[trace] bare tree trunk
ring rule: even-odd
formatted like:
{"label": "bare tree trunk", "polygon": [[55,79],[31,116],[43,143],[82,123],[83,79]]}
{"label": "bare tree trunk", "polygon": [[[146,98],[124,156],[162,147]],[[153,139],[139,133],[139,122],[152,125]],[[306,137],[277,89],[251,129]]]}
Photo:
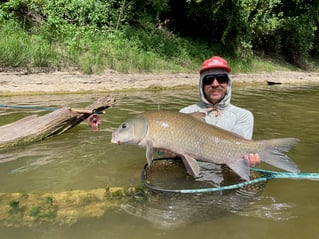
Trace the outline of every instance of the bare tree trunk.
{"label": "bare tree trunk", "polygon": [[0,127],[0,151],[6,149],[16,146],[28,144],[35,142],[54,135],[61,134],[66,131],[70,129],[89,117],[90,115],[104,110],[112,106],[115,102],[115,98],[112,96],[106,96],[99,99],[95,102],[84,109],[74,109],[67,107],[59,109],[45,115],[41,116],[34,115],[26,117],[10,124],[5,125]]}

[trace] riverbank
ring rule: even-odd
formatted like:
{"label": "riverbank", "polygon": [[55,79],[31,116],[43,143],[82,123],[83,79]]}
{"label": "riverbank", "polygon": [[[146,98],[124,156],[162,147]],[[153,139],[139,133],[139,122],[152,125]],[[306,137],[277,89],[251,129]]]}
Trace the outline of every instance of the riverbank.
{"label": "riverbank", "polygon": [[[195,73],[190,74],[182,73],[173,74],[169,73],[139,73],[125,74],[109,70],[100,75],[89,75],[83,74],[77,71],[63,71],[44,73],[36,73],[28,74],[25,72],[0,72],[0,95],[14,95],[56,93],[70,93],[93,92],[108,92],[124,90],[145,89],[162,89],[182,87],[190,87],[197,86],[199,74]],[[319,72],[276,71],[271,73],[253,73],[245,74],[241,73],[232,75],[232,79],[235,84],[240,83],[252,84],[256,83],[261,84],[267,84],[267,81],[286,85],[290,84],[319,84]]]}

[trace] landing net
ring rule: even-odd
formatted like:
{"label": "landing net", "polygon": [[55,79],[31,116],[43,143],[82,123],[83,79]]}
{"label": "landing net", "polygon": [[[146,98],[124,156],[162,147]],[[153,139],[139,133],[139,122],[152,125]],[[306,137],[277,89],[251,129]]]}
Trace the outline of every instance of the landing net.
{"label": "landing net", "polygon": [[245,181],[240,178],[226,166],[221,166],[209,163],[203,163],[199,162],[201,169],[199,177],[195,178],[187,174],[182,160],[178,158],[161,158],[153,160],[153,161],[151,166],[145,165],[142,172],[142,183],[148,188],[153,191],[161,192],[184,193],[193,193],[220,192],[229,190],[244,189],[245,191],[256,192],[263,188],[268,180],[273,179],[296,179],[319,180],[319,173],[301,173],[279,172],[254,168],[251,168],[250,181]]}

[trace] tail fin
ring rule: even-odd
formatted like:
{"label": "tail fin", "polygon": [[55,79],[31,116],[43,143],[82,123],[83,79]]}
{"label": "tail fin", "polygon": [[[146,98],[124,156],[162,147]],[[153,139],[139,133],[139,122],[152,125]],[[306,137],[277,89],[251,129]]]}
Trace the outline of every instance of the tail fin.
{"label": "tail fin", "polygon": [[276,167],[287,171],[296,173],[300,172],[300,171],[296,164],[290,160],[290,158],[285,154],[283,153],[287,152],[299,142],[299,140],[295,138],[281,138],[277,139],[274,139],[261,141],[265,144],[265,151],[262,156],[262,161]]}

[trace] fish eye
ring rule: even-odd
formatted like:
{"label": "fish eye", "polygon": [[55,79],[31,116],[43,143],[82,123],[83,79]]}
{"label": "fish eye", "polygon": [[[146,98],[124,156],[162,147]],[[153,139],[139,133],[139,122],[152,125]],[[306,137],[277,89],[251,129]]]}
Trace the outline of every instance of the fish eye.
{"label": "fish eye", "polygon": [[127,124],[125,123],[124,122],[121,126],[122,130],[123,129],[127,128]]}

